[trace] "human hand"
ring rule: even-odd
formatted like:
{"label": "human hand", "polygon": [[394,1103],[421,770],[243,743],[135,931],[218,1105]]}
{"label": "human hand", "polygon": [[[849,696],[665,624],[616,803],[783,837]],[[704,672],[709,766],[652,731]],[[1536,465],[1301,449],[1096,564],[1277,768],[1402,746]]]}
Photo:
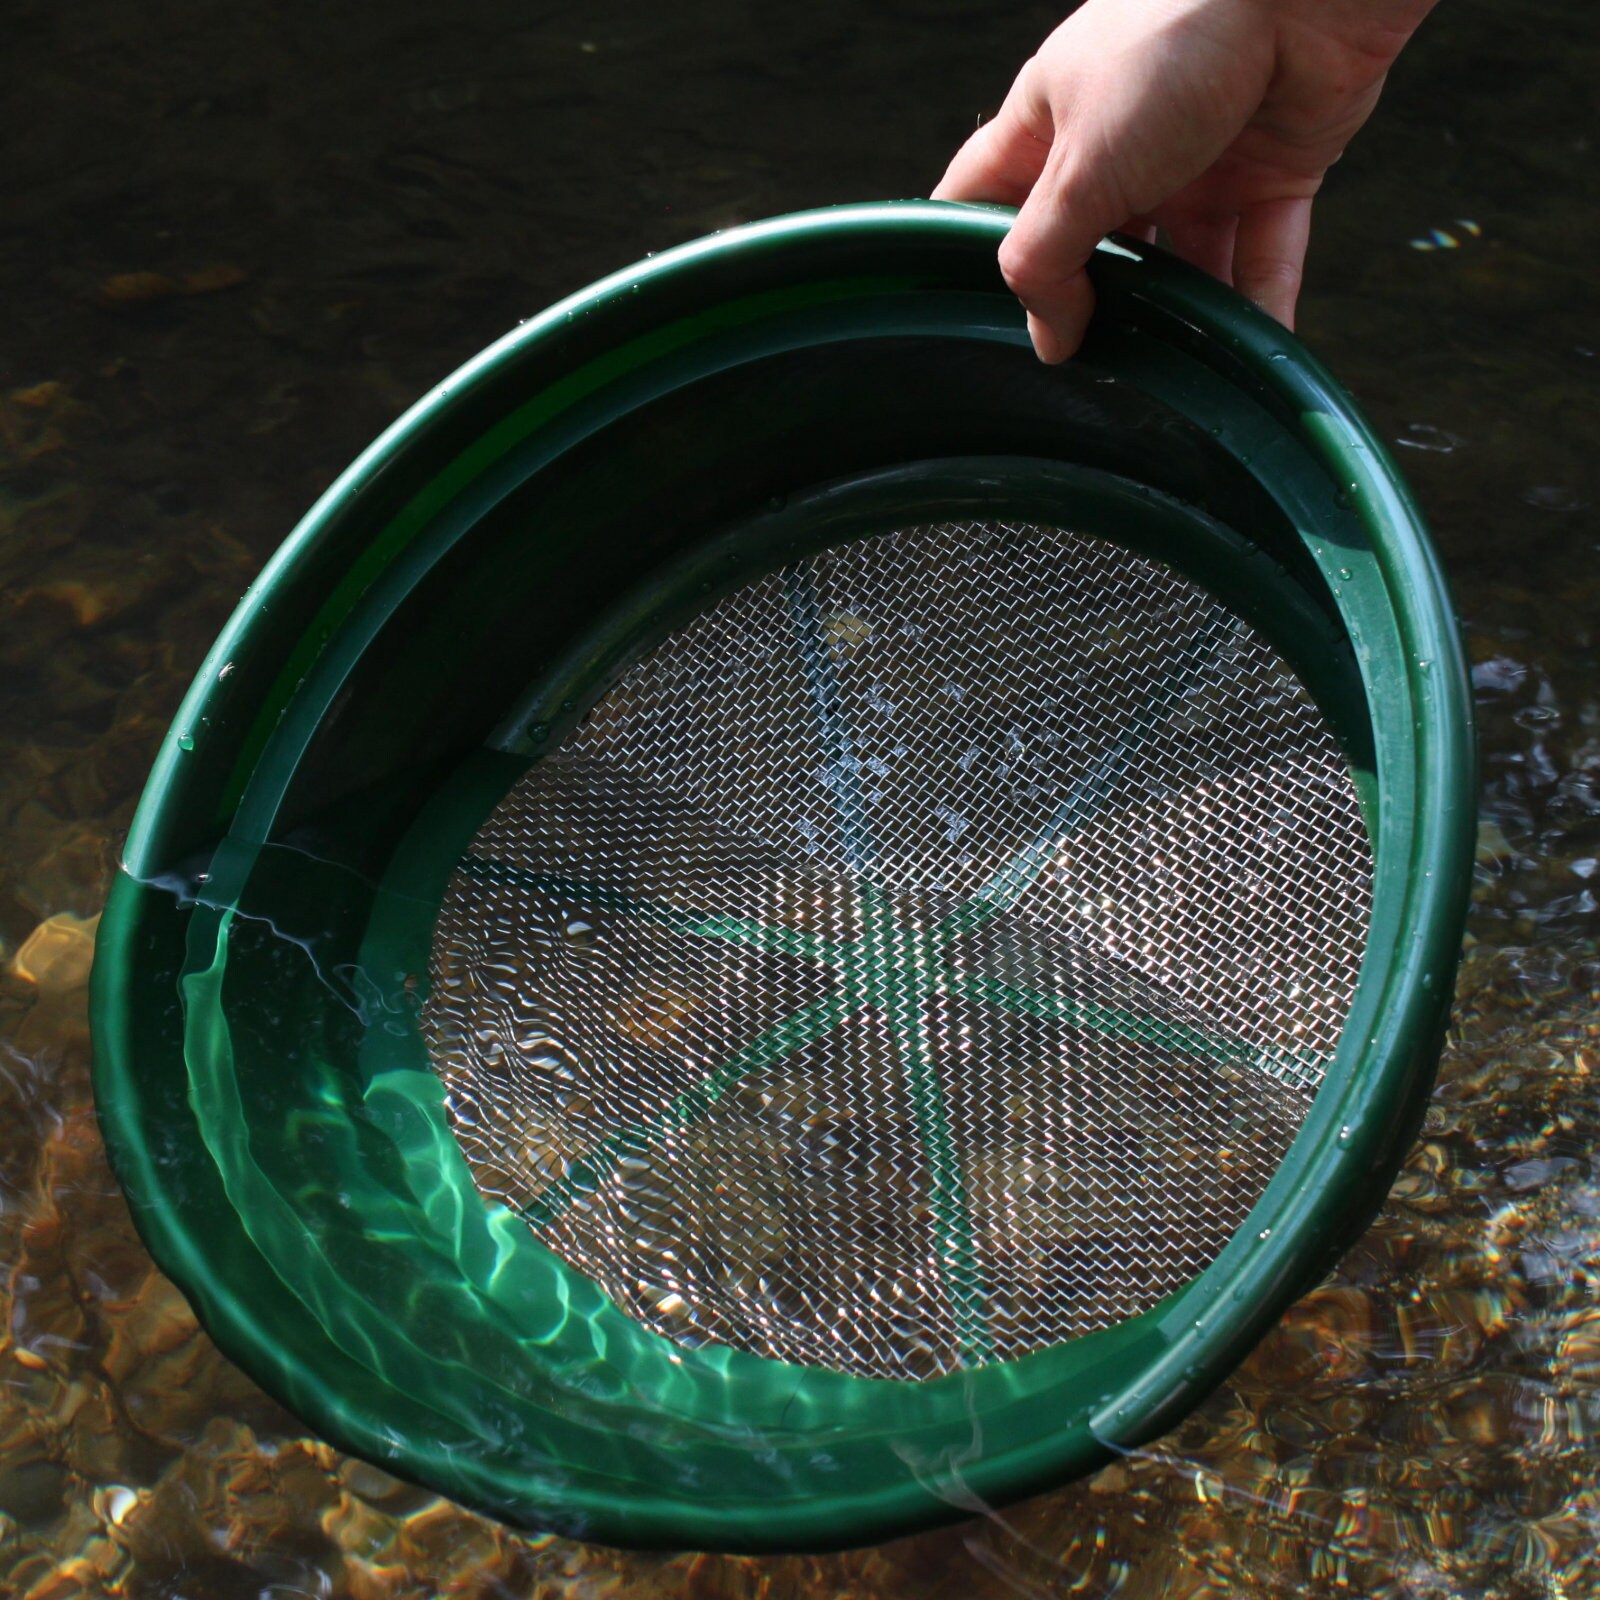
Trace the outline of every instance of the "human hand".
{"label": "human hand", "polygon": [[1116,228],[1149,237],[1165,226],[1177,253],[1240,291],[1291,328],[1309,234],[1311,204],[1322,179],[1376,104],[1389,66],[1434,0],[1086,0],[1024,65],[998,114],[963,144],[934,192],[935,199],[999,202],[1021,207],[1000,252],[1001,273],[1027,309],[1029,331],[1041,360],[1059,362],[1077,350],[1092,311],[1093,293],[1084,267],[1100,237]]}

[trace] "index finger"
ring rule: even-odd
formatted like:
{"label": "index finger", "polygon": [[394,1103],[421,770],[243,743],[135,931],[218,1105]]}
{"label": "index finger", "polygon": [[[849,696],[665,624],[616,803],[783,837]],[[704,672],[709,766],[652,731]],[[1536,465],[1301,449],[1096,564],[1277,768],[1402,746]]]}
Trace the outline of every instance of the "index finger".
{"label": "index finger", "polygon": [[1035,91],[1036,59],[1025,65],[995,119],[975,132],[956,154],[932,198],[1018,205],[1021,209],[998,255],[1002,276],[1027,309],[1029,333],[1040,359],[1053,363],[1067,359],[1079,346],[1093,310],[1093,291],[1084,268],[1101,236],[1125,220],[1123,209],[1101,184],[1092,183],[1071,160],[1073,143],[1058,126],[1050,102]]}
{"label": "index finger", "polygon": [[1125,210],[1105,189],[1074,170],[1069,142],[1059,139],[999,250],[999,266],[1008,286],[1027,309],[1030,336],[1041,359],[1052,363],[1065,360],[1079,348],[1093,310],[1095,296],[1085,267],[1101,237],[1126,219]]}
{"label": "index finger", "polygon": [[1024,92],[1021,74],[994,119],[978,128],[957,151],[931,196],[935,200],[967,201],[1022,206],[1043,170],[1052,145],[1053,129],[1047,112],[1041,126],[1037,113],[1019,103]]}

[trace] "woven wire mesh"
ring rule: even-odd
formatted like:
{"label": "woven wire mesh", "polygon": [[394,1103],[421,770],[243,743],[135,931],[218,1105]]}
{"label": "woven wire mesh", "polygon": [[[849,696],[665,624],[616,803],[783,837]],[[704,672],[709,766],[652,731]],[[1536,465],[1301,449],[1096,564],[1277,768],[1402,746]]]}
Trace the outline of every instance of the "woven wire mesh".
{"label": "woven wire mesh", "polygon": [[922,1377],[1023,1354],[1132,1316],[1190,1280],[1213,1259],[1278,1167],[1322,1076],[1353,993],[1369,914],[1371,856],[1346,761],[1311,700],[1278,656],[1236,616],[1181,575],[1112,544],[1053,528],[982,523],[909,528],[829,550],[735,591],[642,658],[563,745],[531,767],[480,830],[454,876],[437,921],[424,1027],[458,1137],[479,1181],[637,1320],[666,1335],[869,1376]]}

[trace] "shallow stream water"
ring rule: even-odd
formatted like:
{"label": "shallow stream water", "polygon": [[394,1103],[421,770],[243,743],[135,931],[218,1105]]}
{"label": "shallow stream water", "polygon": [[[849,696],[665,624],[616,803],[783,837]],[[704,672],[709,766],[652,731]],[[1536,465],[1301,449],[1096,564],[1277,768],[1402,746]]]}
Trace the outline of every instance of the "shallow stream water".
{"label": "shallow stream water", "polygon": [[468,1],[451,17],[416,6],[14,4],[8,10],[0,190],[5,325],[0,375],[0,1592],[41,1600],[331,1596],[765,1597],[1215,1596],[1576,1597],[1600,1594],[1600,493],[1593,424],[1600,387],[1596,117],[1600,24],[1579,0],[1442,0],[1319,203],[1301,330],[1391,439],[1435,526],[1467,627],[1484,743],[1478,883],[1451,1033],[1423,1134],[1373,1229],[1199,1413],[1168,1438],[1073,1487],[933,1534],[834,1557],[640,1556],[514,1535],[321,1445],[218,1355],[137,1241],[101,1149],[89,1096],[84,987],[97,915],[148,763],[190,677],[245,584],[331,476],[427,386],[524,316],[634,257],[734,222],[836,201],[920,193],[1058,14],[1050,6],[927,0],[789,7]]}

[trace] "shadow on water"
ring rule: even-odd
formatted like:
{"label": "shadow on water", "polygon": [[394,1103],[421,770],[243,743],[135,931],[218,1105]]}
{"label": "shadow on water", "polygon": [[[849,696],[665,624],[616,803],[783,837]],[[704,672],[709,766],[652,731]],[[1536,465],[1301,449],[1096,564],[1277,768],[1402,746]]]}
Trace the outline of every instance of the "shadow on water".
{"label": "shadow on water", "polygon": [[931,0],[755,13],[751,8],[470,4],[447,22],[413,8],[74,8],[21,0],[10,12],[1,264],[11,313],[0,388],[0,1164],[0,1575],[17,1595],[256,1596],[868,1597],[1373,1595],[1407,1600],[1588,1594],[1600,1589],[1600,1157],[1600,525],[1592,427],[1600,346],[1588,269],[1600,247],[1591,144],[1600,34],[1577,0],[1446,0],[1398,68],[1378,117],[1333,175],[1320,209],[1301,327],[1391,438],[1437,529],[1464,613],[1483,725],[1483,812],[1476,897],[1454,1025],[1425,1127],[1381,1217],[1325,1284],[1298,1304],[1219,1393],[1167,1439],[1057,1493],[932,1534],[834,1557],[634,1556],[507,1532],[318,1443],[217,1354],[137,1241],[101,1148],[89,1098],[84,981],[119,839],[162,730],[237,594],[321,487],[420,390],[523,316],[624,261],[723,224],[830,201],[925,191],[955,143],[1056,18],[1048,7]]}

